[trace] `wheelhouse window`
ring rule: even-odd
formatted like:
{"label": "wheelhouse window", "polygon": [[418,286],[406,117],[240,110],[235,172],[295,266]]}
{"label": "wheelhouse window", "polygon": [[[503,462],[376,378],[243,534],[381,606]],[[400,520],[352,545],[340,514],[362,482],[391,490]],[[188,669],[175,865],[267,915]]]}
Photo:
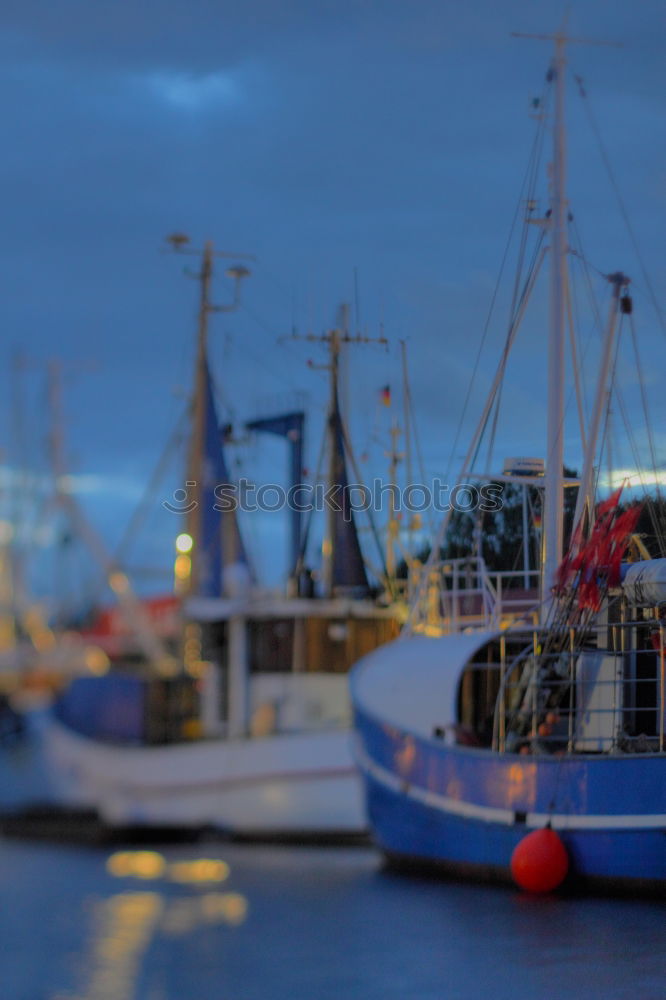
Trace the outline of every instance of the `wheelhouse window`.
{"label": "wheelhouse window", "polygon": [[265,620],[255,620],[248,622],[249,661],[251,673],[283,673],[292,671],[294,639],[294,619],[267,619]]}

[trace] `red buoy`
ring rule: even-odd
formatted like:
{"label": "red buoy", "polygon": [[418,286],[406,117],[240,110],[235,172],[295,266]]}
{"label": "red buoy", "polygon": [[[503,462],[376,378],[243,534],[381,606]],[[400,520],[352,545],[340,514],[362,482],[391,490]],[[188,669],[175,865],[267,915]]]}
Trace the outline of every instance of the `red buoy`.
{"label": "red buoy", "polygon": [[562,883],[568,871],[569,861],[566,849],[558,834],[548,827],[530,832],[516,845],[511,858],[511,873],[518,886],[529,892],[542,893],[552,891]]}

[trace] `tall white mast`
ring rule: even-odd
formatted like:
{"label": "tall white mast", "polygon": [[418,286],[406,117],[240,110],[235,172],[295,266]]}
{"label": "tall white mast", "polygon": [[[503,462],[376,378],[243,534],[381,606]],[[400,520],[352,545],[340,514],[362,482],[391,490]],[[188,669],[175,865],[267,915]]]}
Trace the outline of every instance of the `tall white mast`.
{"label": "tall white mast", "polygon": [[554,41],[555,48],[551,71],[555,87],[555,102],[553,126],[553,152],[550,211],[551,293],[548,363],[548,399],[547,442],[542,550],[542,595],[547,595],[554,581],[555,573],[562,556],[563,540],[563,478],[565,338],[567,284],[567,248],[566,229],[568,206],[566,198],[566,153],[564,111],[565,81],[565,47],[568,42],[611,46],[616,43],[566,36],[566,19],[562,30],[554,35],[513,33],[514,37]]}
{"label": "tall white mast", "polygon": [[566,178],[566,154],[564,120],[564,98],[565,36],[557,34],[555,38],[555,52],[551,71],[554,76],[555,95],[550,229],[551,269],[551,291],[548,360],[548,403],[542,563],[542,594],[546,595],[553,583],[557,567],[562,557],[563,539],[563,502],[565,334],[566,312],[565,298],[567,285],[566,268],[567,243],[566,238],[567,203],[565,194]]}

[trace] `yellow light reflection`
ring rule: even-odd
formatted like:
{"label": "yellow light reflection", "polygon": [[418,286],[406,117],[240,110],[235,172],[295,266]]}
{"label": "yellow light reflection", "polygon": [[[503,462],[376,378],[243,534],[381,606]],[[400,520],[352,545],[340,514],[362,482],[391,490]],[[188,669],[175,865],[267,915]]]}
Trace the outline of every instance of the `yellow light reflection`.
{"label": "yellow light reflection", "polygon": [[160,878],[164,874],[166,867],[165,859],[161,854],[151,851],[127,851],[125,852],[116,852],[107,859],[106,867],[109,874],[118,877],[132,877],[144,879],[153,879]]}
{"label": "yellow light reflection", "polygon": [[160,929],[163,933],[173,936],[183,936],[206,924],[226,924],[232,926],[238,926],[246,920],[248,911],[248,903],[245,897],[237,893],[208,892],[196,897],[172,900],[165,910]]}
{"label": "yellow light reflection", "polygon": [[104,674],[108,671],[110,664],[109,658],[101,648],[94,646],[89,646],[85,648],[84,659],[85,664],[89,671],[95,675],[100,676]]}
{"label": "yellow light reflection", "polygon": [[509,805],[513,807],[533,809],[536,801],[536,765],[532,763],[512,763],[506,772],[504,778],[506,790],[506,798]]}
{"label": "yellow light reflection", "polygon": [[35,648],[39,652],[43,652],[54,647],[56,642],[55,636],[46,623],[41,610],[36,604],[26,612],[23,618],[23,623],[28,634]]}
{"label": "yellow light reflection", "polygon": [[120,571],[115,571],[109,575],[109,584],[114,593],[119,594],[125,594],[129,592],[130,586],[127,575]]}
{"label": "yellow light reflection", "polygon": [[204,677],[210,665],[209,661],[203,661],[199,659],[194,659],[192,660],[186,660],[185,665],[185,671],[194,678],[200,679]]}
{"label": "yellow light reflection", "polygon": [[199,860],[174,862],[168,866],[168,876],[171,881],[183,883],[222,882],[229,877],[229,866],[223,860],[205,859],[197,859]]}
{"label": "yellow light reflection", "polygon": [[239,925],[246,920],[248,909],[248,903],[246,898],[238,893],[206,893],[201,898],[201,906],[202,914],[207,921],[212,922],[220,920],[233,925]]}
{"label": "yellow light reflection", "polygon": [[98,904],[95,913],[96,932],[85,963],[91,967],[90,977],[82,995],[83,1000],[135,1000],[141,957],[151,942],[155,928],[163,912],[164,904],[162,897],[154,892],[121,893]]}
{"label": "yellow light reflection", "polygon": [[189,555],[185,554],[179,554],[176,558],[174,564],[174,574],[177,580],[186,580],[191,575],[191,559]]}
{"label": "yellow light reflection", "polygon": [[417,755],[417,750],[413,737],[406,736],[402,747],[395,752],[395,761],[397,769],[402,777],[407,777],[413,769]]}

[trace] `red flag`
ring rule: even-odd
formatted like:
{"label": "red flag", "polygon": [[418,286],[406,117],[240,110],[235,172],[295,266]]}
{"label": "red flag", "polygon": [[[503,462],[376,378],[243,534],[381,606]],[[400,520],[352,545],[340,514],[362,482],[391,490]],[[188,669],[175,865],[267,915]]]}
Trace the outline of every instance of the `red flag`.
{"label": "red flag", "polygon": [[634,532],[638,523],[642,509],[642,504],[636,504],[617,517],[613,526],[611,533],[612,550],[609,562],[608,581],[610,586],[616,586],[620,583],[621,571],[621,562],[630,538]]}
{"label": "red flag", "polygon": [[641,505],[636,505],[623,512],[617,512],[623,486],[596,507],[596,516],[587,542],[582,543],[582,523],[578,524],[574,532],[569,549],[558,569],[556,576],[555,593],[561,595],[573,584],[577,590],[577,601],[579,609],[599,610],[601,603],[599,581],[600,575],[605,574],[608,586],[615,586],[620,582],[621,563],[630,536],[634,531],[642,510]]}
{"label": "red flag", "polygon": [[595,513],[597,521],[604,515],[612,511],[614,512],[618,505],[623,491],[624,482],[618,489],[611,494],[608,498],[597,505]]}

